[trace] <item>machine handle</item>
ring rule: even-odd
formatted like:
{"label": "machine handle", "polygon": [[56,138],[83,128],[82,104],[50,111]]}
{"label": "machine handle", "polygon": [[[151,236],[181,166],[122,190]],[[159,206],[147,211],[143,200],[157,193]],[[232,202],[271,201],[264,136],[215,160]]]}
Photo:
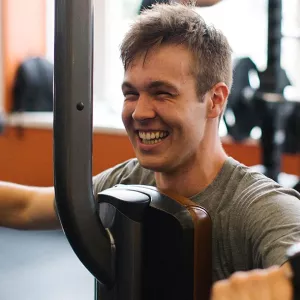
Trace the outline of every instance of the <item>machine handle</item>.
{"label": "machine handle", "polygon": [[62,227],[71,246],[78,257],[90,272],[103,284],[112,286],[115,278],[114,269],[114,245],[109,234],[100,221],[98,207],[95,201],[92,188],[92,143],[93,121],[92,105],[93,97],[93,0],[55,0],[55,34],[54,69],[54,174],[56,205]]}

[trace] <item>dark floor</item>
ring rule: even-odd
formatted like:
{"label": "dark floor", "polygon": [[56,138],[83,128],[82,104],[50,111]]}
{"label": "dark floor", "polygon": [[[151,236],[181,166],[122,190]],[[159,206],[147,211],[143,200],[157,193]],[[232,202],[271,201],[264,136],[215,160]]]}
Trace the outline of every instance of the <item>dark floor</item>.
{"label": "dark floor", "polygon": [[8,229],[4,228],[0,228],[0,300],[94,300],[94,283],[93,278],[77,258],[67,241],[62,231],[33,231],[27,232]]}

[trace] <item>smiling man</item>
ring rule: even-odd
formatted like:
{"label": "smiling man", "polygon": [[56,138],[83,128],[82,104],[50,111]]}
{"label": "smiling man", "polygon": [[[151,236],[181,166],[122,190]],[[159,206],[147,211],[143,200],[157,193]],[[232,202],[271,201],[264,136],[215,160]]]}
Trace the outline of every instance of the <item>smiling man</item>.
{"label": "smiling man", "polygon": [[[231,49],[225,36],[212,26],[208,26],[192,7],[176,4],[160,4],[142,13],[132,26],[126,35],[121,46],[121,57],[124,64],[124,80],[122,87],[124,98],[122,117],[127,133],[135,151],[136,157],[107,170],[94,177],[94,193],[98,193],[117,184],[133,184],[152,185],[162,189],[169,189],[186,197],[205,208],[210,214],[213,225],[213,279],[215,283],[212,296],[214,300],[227,299],[291,299],[290,273],[285,258],[286,250],[292,245],[300,241],[300,195],[294,190],[284,188],[262,174],[253,171],[226,154],[222,147],[218,132],[220,119],[224,110],[231,87],[232,79]],[[17,228],[54,228],[60,226],[53,207],[54,192],[52,188],[42,188],[26,187],[4,182],[0,184],[0,225]]]}
{"label": "smiling man", "polygon": [[[122,119],[133,146],[140,165],[155,172],[156,183],[161,188],[172,189],[178,193],[190,197],[197,194],[200,190],[206,187],[216,176],[227,158],[218,138],[218,129],[219,119],[228,95],[231,78],[231,71],[227,76],[228,87],[223,81],[214,85],[212,89],[204,87],[211,84],[202,82],[203,87],[198,87],[194,75],[197,71],[192,69],[194,62],[193,54],[184,46],[179,44],[180,40],[154,46],[146,52],[140,52],[145,41],[136,41],[135,49],[129,49],[134,52],[132,61],[126,61],[127,66],[123,85],[124,101]],[[230,50],[228,46],[227,63],[230,66]],[[207,93],[200,92],[202,88],[207,89]],[[127,38],[129,43],[133,40],[131,36]],[[183,180],[189,184],[181,184]],[[141,35],[143,40],[146,35]]]}
{"label": "smiling man", "polygon": [[121,46],[121,56],[125,70],[122,88],[124,99],[122,118],[137,158],[124,163],[109,171],[103,181],[103,175],[94,181],[97,191],[108,187],[107,181],[126,183],[152,184],[162,189],[170,189],[189,198],[207,209],[213,221],[213,278],[215,282],[212,299],[290,299],[292,294],[290,280],[291,274],[285,256],[287,248],[300,240],[300,196],[296,191],[285,189],[263,175],[252,171],[232,158],[227,156],[223,149],[218,132],[220,119],[225,108],[232,81],[231,49],[225,36],[213,27],[207,25],[201,17],[190,7],[179,5],[157,5],[144,12],[131,28],[125,37]]}

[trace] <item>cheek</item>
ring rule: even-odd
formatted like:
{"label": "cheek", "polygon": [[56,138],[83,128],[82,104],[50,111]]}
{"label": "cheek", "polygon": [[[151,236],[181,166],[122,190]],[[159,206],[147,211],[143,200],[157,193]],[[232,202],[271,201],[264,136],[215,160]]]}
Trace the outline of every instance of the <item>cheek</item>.
{"label": "cheek", "polygon": [[192,109],[186,112],[185,117],[183,121],[184,123],[182,124],[186,124],[185,129],[185,131],[188,136],[192,136],[196,141],[199,137],[201,140],[204,131],[205,129],[205,120],[206,120],[204,108],[202,107],[194,107],[194,109]]}
{"label": "cheek", "polygon": [[122,120],[125,126],[130,122],[133,111],[134,111],[132,105],[129,104],[131,103],[128,103],[124,102],[122,110],[122,115],[121,113]]}
{"label": "cheek", "polygon": [[155,104],[155,108],[154,108],[157,113],[157,114],[162,121],[169,126],[174,128],[176,127],[180,127],[180,125],[184,120],[184,115],[185,115],[184,111],[184,107],[182,107],[178,105],[174,105],[174,103],[164,102],[159,102]]}

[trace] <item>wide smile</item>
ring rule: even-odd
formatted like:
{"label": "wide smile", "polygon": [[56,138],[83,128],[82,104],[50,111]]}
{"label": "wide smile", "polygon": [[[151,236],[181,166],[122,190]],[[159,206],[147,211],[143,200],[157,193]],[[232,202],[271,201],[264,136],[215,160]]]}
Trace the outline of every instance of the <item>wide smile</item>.
{"label": "wide smile", "polygon": [[156,146],[157,146],[163,142],[169,135],[169,132],[167,131],[136,131],[136,134],[139,146],[143,149],[147,150],[151,149]]}

